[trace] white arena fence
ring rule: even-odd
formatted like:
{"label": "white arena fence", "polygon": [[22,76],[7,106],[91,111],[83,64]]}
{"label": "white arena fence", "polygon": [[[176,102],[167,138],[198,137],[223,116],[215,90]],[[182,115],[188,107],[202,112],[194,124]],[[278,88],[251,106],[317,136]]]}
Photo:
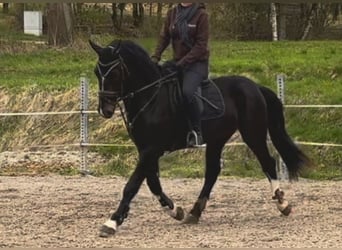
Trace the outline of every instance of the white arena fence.
{"label": "white arena fence", "polygon": [[[80,115],[80,140],[78,143],[57,145],[35,145],[34,148],[45,148],[73,146],[80,148],[80,165],[79,169],[82,174],[88,174],[89,170],[87,164],[87,152],[89,147],[97,146],[106,147],[134,147],[134,144],[119,144],[97,143],[92,143],[88,141],[88,114],[97,114],[97,111],[88,110],[88,93],[89,79],[84,76],[80,76],[80,110],[52,112],[27,112],[5,113],[0,113],[0,117],[17,116],[23,116],[68,115],[72,114],[76,115]],[[282,73],[276,76],[277,86],[277,93],[280,100],[284,103],[285,95],[285,77]],[[285,108],[342,108],[342,105],[284,105]],[[287,181],[288,177],[287,171],[280,156],[277,166],[278,179]],[[312,142],[300,141],[295,141],[296,144],[313,146],[336,147],[342,147],[342,144]],[[235,146],[246,145],[242,142],[230,142],[225,145],[228,146]]]}

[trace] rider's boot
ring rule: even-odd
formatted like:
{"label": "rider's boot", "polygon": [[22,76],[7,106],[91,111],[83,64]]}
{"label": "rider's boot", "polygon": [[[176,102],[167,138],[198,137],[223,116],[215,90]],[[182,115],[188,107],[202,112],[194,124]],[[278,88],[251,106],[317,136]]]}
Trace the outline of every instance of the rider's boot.
{"label": "rider's boot", "polygon": [[202,146],[204,142],[203,139],[201,128],[201,116],[200,107],[199,107],[197,102],[196,101],[189,105],[189,124],[190,130],[187,136],[187,146],[190,147],[197,147]]}

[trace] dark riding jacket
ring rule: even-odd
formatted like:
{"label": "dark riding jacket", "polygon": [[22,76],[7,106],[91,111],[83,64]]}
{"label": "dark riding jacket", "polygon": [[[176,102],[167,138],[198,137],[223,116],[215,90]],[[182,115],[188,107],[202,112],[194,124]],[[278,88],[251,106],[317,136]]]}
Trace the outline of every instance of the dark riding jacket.
{"label": "dark riding jacket", "polygon": [[177,11],[177,6],[172,8],[167,12],[167,16],[163,27],[161,31],[158,43],[153,56],[160,60],[163,51],[167,48],[171,40],[173,49],[173,58],[177,64],[183,66],[191,64],[195,62],[204,61],[208,61],[209,55],[208,43],[209,37],[209,27],[208,14],[205,9],[205,5],[200,3],[199,7],[194,15],[188,23],[188,35],[192,44],[192,47],[187,46],[182,40],[178,30],[175,27],[175,23]]}

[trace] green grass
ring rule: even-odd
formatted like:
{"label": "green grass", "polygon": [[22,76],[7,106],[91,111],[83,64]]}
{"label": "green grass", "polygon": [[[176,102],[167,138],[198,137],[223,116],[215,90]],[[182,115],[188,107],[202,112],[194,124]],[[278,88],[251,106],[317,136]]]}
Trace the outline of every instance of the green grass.
{"label": "green grass", "polygon": [[79,78],[83,73],[91,77],[94,58],[92,58],[90,53],[80,53],[74,50],[67,49],[63,50],[45,49],[47,50],[40,50],[27,54],[28,53],[8,54],[2,54],[1,67],[5,70],[0,79],[0,86],[1,86],[11,89],[26,87],[32,85],[36,85],[43,89],[59,90],[68,89],[76,86],[79,82]]}
{"label": "green grass", "polygon": [[[286,103],[296,103],[300,100],[314,104],[325,102],[325,104],[341,102],[342,78],[341,68],[342,62],[342,42],[338,41],[284,42],[244,42],[214,41],[212,43],[211,72],[216,75],[231,74],[245,75],[250,77],[260,83],[276,90],[275,79],[276,74],[283,73],[286,77],[287,96]],[[316,97],[312,99],[311,93],[316,93]]]}
{"label": "green grass", "polygon": [[[285,104],[342,104],[342,41],[278,42],[246,42],[224,41],[210,41],[211,50],[210,69],[212,76],[225,75],[244,75],[276,91],[276,75],[281,73],[286,75],[286,81]],[[93,69],[97,59],[95,54],[86,43],[88,37],[81,37],[79,43],[70,48],[64,49],[57,49],[44,46],[22,50],[9,48],[8,42],[1,42],[0,47],[8,48],[0,51],[0,67],[2,71],[0,75],[0,88],[13,92],[29,89],[35,92],[40,90],[62,92],[71,88],[78,88],[80,74],[86,74],[90,79],[92,91],[96,91],[97,85]],[[288,108],[285,112],[287,130],[294,139],[302,141],[324,142],[342,144],[342,112],[340,108],[300,109]],[[202,151],[179,151],[163,157],[160,162],[162,176],[177,177],[202,177],[204,173],[204,157]],[[341,148],[312,147],[308,146],[304,148],[317,164],[317,168],[305,176],[315,179],[338,179],[341,175],[342,158]],[[223,155],[225,163],[221,174],[246,177],[264,177],[259,165],[252,154],[243,146],[235,149],[226,149]],[[118,174],[127,176],[131,173],[136,163],[137,155],[135,148],[124,149],[115,147],[95,149],[106,155],[113,155],[110,163],[97,169],[95,174]],[[111,143],[131,143],[123,126],[122,125],[114,131],[115,137]],[[155,37],[135,40],[144,47],[151,54],[156,42]],[[94,36],[92,38],[105,46],[114,38],[110,36]],[[163,59],[169,58],[172,52],[168,48]],[[0,134],[10,127],[0,126]]]}
{"label": "green grass", "polygon": [[[342,98],[341,92],[342,88],[342,42],[336,41],[304,42],[247,42],[211,41],[211,50],[210,70],[212,75],[245,75],[262,84],[276,90],[275,79],[277,74],[282,73],[286,75],[286,103],[306,103],[317,104],[322,103],[329,104],[340,103]],[[80,74],[84,73],[94,81],[93,67],[96,61],[96,54],[84,43],[81,48],[61,49],[47,48],[43,50],[36,50],[29,53],[25,52],[9,53],[0,52],[2,58],[0,66],[4,71],[0,78],[0,86],[15,88],[20,86],[37,84],[43,88],[54,88],[59,89],[72,87],[77,85]],[[151,53],[155,44],[155,39],[138,39],[139,43]],[[98,39],[104,45],[110,42],[110,37]],[[169,49],[164,58],[170,57]]]}

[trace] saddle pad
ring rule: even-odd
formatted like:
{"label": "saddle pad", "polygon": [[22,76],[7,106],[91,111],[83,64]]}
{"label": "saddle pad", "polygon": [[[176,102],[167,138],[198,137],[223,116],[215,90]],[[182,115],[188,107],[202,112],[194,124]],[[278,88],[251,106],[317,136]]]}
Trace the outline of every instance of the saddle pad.
{"label": "saddle pad", "polygon": [[196,95],[201,101],[202,99],[203,110],[201,116],[201,120],[206,120],[215,119],[219,118],[223,116],[225,111],[225,106],[222,94],[218,87],[216,85],[212,80],[209,79],[204,81],[201,84],[201,94],[196,93]]}

